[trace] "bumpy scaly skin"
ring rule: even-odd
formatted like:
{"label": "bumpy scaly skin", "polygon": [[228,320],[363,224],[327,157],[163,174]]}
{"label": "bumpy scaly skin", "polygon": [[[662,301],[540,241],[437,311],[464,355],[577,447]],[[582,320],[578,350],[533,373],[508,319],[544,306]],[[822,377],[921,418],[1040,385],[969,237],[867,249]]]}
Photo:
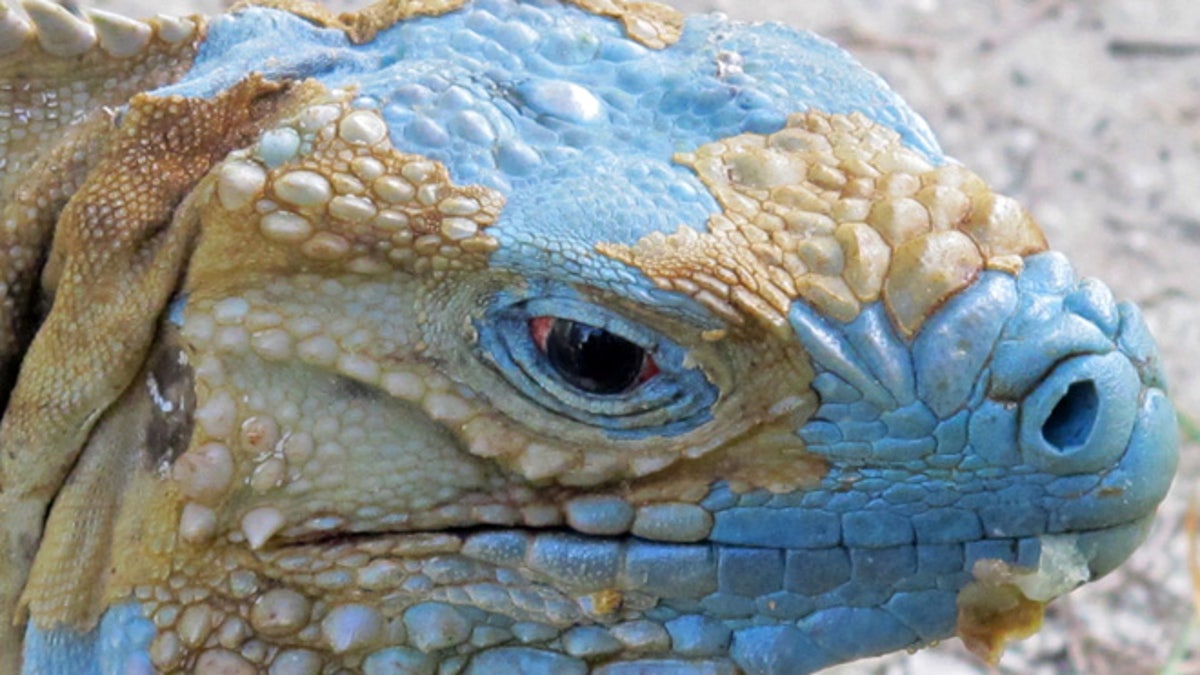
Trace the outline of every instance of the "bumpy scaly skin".
{"label": "bumpy scaly skin", "polygon": [[[1174,471],[1174,424],[1152,343],[1134,310],[1093,280],[1078,281],[1023,210],[941,155],[922,122],[877,80],[829,43],[779,26],[683,18],[654,3],[580,1],[567,5],[429,0],[335,16],[318,7],[279,1],[212,20],[77,19],[47,4],[28,5],[36,28],[0,13],[4,352],[9,400],[0,429],[0,610],[18,621],[0,634],[0,671],[42,672],[628,672],[795,673],[957,635],[991,659],[1007,637],[1036,628],[1044,602],[1118,565],[1137,543]],[[576,389],[550,364],[531,327],[544,316],[602,327],[650,352],[656,367],[626,391],[602,395]]]}
{"label": "bumpy scaly skin", "polygon": [[910,338],[942,302],[974,281],[985,267],[1019,273],[1023,257],[1046,249],[1044,238],[1033,220],[1010,199],[993,194],[979,178],[955,164],[936,168],[918,153],[902,146],[898,135],[859,116],[845,117],[811,113],[790,119],[786,128],[769,136],[743,135],[700,147],[696,153],[676,157],[676,161],[693,168],[723,206],[722,214],[711,217],[706,236],[684,225],[675,236],[652,234],[633,247],[602,245],[598,249],[642,269],[662,287],[686,293],[733,322],[748,314],[782,328],[792,302],[799,299],[840,322],[851,322],[866,304],[882,300],[896,327]]}

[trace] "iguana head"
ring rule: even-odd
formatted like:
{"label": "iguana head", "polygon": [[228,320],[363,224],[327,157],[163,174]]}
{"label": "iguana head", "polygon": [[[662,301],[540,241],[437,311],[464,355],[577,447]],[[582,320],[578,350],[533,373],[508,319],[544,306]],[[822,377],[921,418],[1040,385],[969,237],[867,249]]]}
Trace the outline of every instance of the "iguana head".
{"label": "iguana head", "polygon": [[[55,303],[25,359],[0,440],[26,454],[45,444],[79,459],[55,500],[21,604],[29,610],[25,668],[61,669],[91,660],[174,669],[428,668],[447,662],[475,673],[694,668],[794,673],[960,634],[984,653],[1039,620],[1042,603],[1116,567],[1138,543],[1175,470],[1175,425],[1153,344],[1136,310],[1093,280],[1079,280],[1022,209],[942,154],[923,122],[876,78],[827,41],[782,26],[679,17],[656,5],[487,1],[462,6],[428,3],[334,18],[310,7],[247,8],[212,21],[187,72],[95,123],[105,149],[61,214],[42,289]],[[90,306],[122,308],[95,321],[136,327],[118,357],[82,350],[86,396],[33,368],[64,353],[62,331],[89,334]],[[69,233],[122,226],[147,200],[158,205],[121,264],[97,264],[107,244]],[[21,412],[44,398],[85,399],[61,433]],[[132,198],[116,201],[112,166],[126,167]],[[138,268],[141,262],[163,278],[145,303]],[[20,465],[7,459],[6,499]],[[178,181],[144,200],[138,189]]]}

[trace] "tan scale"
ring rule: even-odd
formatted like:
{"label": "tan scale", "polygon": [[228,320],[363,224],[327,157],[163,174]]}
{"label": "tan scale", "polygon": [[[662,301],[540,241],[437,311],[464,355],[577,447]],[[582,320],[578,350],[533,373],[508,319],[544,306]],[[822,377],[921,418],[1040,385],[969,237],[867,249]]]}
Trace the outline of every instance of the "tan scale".
{"label": "tan scale", "polygon": [[[265,276],[313,272],[351,271],[369,276],[394,270],[439,276],[449,271],[481,268],[498,243],[483,231],[496,220],[504,200],[498,192],[481,186],[452,186],[445,167],[424,157],[402,153],[392,148],[384,121],[375,110],[352,110],[347,101],[351,93],[344,91],[328,101],[307,107],[286,124],[270,130],[256,146],[233,153],[198,190],[212,190],[216,196],[201,213],[207,229],[222,231],[219,244],[200,248],[197,253],[188,285],[204,294],[218,292],[228,280],[241,278],[244,269]],[[275,158],[281,146],[286,156]],[[282,162],[271,168],[267,160]]]}
{"label": "tan scale", "polygon": [[682,34],[684,17],[682,13],[670,6],[655,2],[642,2],[630,0],[567,0],[587,11],[620,20],[630,38],[652,49],[661,49],[676,43]]}
{"label": "tan scale", "polygon": [[785,128],[770,135],[744,134],[702,146],[694,152],[677,154],[676,161],[693,169],[719,202],[724,212],[710,217],[705,233],[682,224],[674,234],[651,233],[633,245],[600,243],[597,250],[644,271],[659,287],[689,294],[731,322],[753,319],[787,332],[787,316],[792,300],[803,300],[822,313],[844,322],[854,319],[865,304],[881,299],[899,332],[910,339],[941,303],[971,283],[984,268],[1019,272],[1023,256],[1047,249],[1043,234],[1027,212],[1009,198],[991,192],[979,177],[956,164],[935,167],[903,144],[898,134],[858,113],[840,115],[813,111],[791,116]]}
{"label": "tan scale", "polygon": [[[341,30],[356,44],[370,42],[378,32],[399,22],[418,16],[434,16],[456,10],[467,4],[468,0],[380,0],[358,11],[335,13],[324,6],[302,0],[251,0],[241,4],[277,8],[294,13],[320,25]],[[682,13],[666,4],[628,0],[565,0],[586,11],[615,19],[621,22],[630,38],[652,49],[661,49],[677,42],[682,33],[684,18]]]}
{"label": "tan scale", "polygon": [[[78,557],[81,522],[92,522],[101,529],[89,536],[121,539],[114,512],[138,501],[141,494],[98,470],[76,472],[67,486],[62,486],[100,414],[112,405],[145,364],[161,313],[175,289],[196,230],[185,215],[176,226],[167,227],[180,200],[214,162],[255,135],[260,121],[293,96],[303,97],[303,88],[292,89],[251,77],[210,101],[139,94],[131,100],[118,134],[110,134],[96,166],[60,214],[43,278],[43,291],[53,290],[53,305],[25,355],[23,374],[12,393],[0,432],[4,453],[0,473],[0,506],[6,515],[6,536],[3,542],[4,575],[0,582],[0,612],[16,617],[17,599],[50,622],[61,620],[92,626],[100,608],[89,602],[97,590],[86,586],[107,573],[104,557]],[[80,465],[92,465],[92,453],[104,455],[124,446],[120,433],[109,437],[98,430]],[[39,542],[41,521],[52,497],[56,505],[49,518],[47,541]],[[2,645],[15,644],[16,636],[5,629]],[[32,561],[35,569],[21,592]],[[147,546],[154,547],[153,538],[146,533]]]}
{"label": "tan scale", "polygon": [[336,13],[321,4],[304,0],[250,0],[238,3],[233,10],[247,6],[258,6],[278,9],[292,13],[322,26],[342,30],[353,43],[360,44],[370,42],[378,32],[404,20],[420,16],[435,16],[456,10],[466,5],[469,0],[379,0],[357,11]]}
{"label": "tan scale", "polygon": [[[0,113],[0,199],[0,267],[4,291],[0,299],[0,388],[9,389],[15,376],[16,360],[30,338],[35,321],[28,315],[34,304],[42,251],[48,251],[58,215],[102,154],[103,140],[112,126],[115,109],[136,94],[169,83],[186,72],[205,31],[202,17],[173,18],[161,17],[142,22],[104,18],[97,24],[75,17],[57,5],[38,1],[26,10],[35,21],[32,25],[21,19],[15,10],[0,2]],[[67,36],[65,42],[48,40],[49,35]]]}
{"label": "tan scale", "polygon": [[[28,182],[28,174],[51,145],[59,145],[64,131],[107,106],[121,106],[133,95],[170,83],[187,71],[205,32],[204,17],[160,17],[141,22],[120,18],[121,27],[97,33],[90,21],[76,17],[57,5],[37,1],[28,8],[36,23],[31,26],[23,22],[10,7],[0,4],[0,109],[9,113],[0,119],[0,193],[15,194],[16,184]],[[78,48],[59,54],[47,43],[46,34],[74,31],[85,37]],[[113,15],[95,13],[104,18],[101,25],[113,25]],[[49,192],[54,184],[39,185],[38,193]]]}

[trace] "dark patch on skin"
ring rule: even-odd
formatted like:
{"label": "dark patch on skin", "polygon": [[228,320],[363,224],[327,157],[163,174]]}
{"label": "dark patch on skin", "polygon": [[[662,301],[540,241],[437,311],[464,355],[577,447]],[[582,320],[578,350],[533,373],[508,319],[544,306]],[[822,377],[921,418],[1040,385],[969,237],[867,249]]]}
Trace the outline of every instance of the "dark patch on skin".
{"label": "dark patch on skin", "polygon": [[372,387],[355,380],[338,376],[335,382],[337,396],[353,399],[376,399],[381,398],[380,392]]}
{"label": "dark patch on skin", "polygon": [[193,433],[195,404],[195,387],[193,370],[181,345],[178,330],[174,325],[167,325],[156,341],[147,362],[141,384],[150,404],[150,413],[146,428],[145,446],[147,459],[152,467],[172,462],[187,449]]}

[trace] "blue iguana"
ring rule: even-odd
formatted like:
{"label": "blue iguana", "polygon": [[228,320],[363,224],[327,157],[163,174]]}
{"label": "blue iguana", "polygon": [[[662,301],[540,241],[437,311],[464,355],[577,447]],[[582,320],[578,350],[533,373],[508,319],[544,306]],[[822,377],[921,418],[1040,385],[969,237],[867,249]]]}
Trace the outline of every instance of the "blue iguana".
{"label": "blue iguana", "polygon": [[214,19],[161,17],[143,22],[31,0],[0,13],[0,364],[0,560],[0,671],[34,673],[795,673],[956,636],[993,660],[1006,639],[1036,630],[1045,602],[1117,567],[1139,543],[1175,472],[1176,428],[1155,346],[1137,312],[1094,279],[1079,280],[1024,209],[943,154],[925,123],[878,79],[831,42],[790,27],[680,14],[660,4],[622,0],[405,0],[340,15],[292,0],[246,5]]}

